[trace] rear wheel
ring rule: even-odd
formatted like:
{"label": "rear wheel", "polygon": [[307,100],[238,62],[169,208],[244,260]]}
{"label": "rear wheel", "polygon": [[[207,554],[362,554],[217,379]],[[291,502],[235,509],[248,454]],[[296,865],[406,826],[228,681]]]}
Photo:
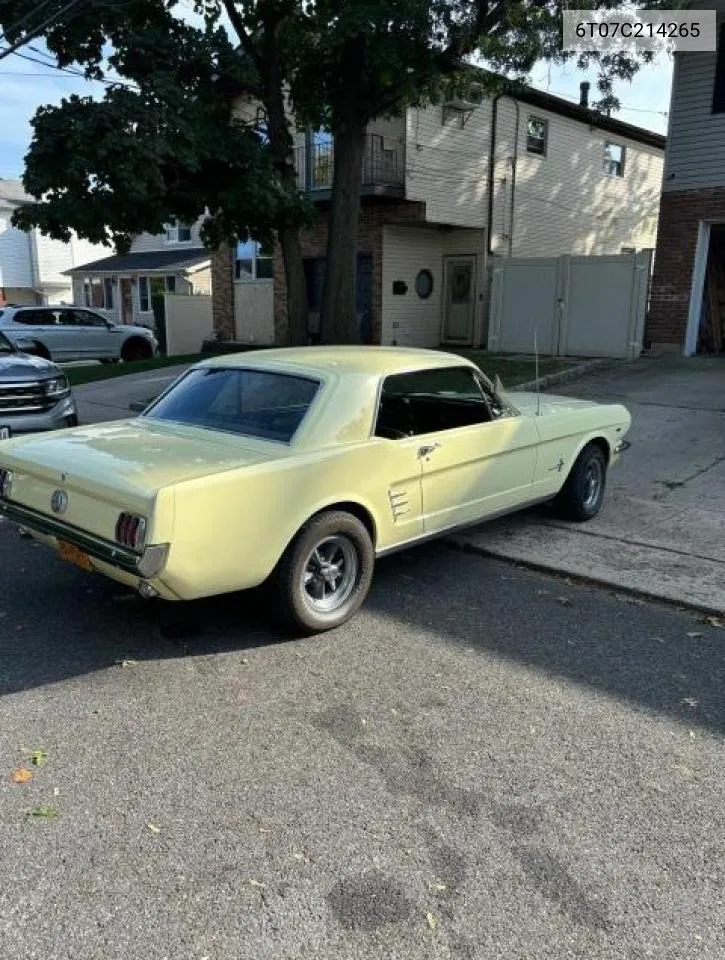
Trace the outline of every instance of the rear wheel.
{"label": "rear wheel", "polygon": [[557,511],[563,519],[581,522],[591,519],[599,512],[603,500],[606,483],[607,459],[600,446],[590,442],[579,454],[563,487],[554,502]]}
{"label": "rear wheel", "polygon": [[151,346],[146,340],[136,337],[126,341],[123,346],[121,353],[121,359],[128,362],[148,359],[152,357],[152,350]]}
{"label": "rear wheel", "polygon": [[321,632],[339,626],[350,618],[363,603],[369,591],[374,565],[374,549],[369,532],[358,518],[344,511],[329,511],[312,518],[300,531],[282,558],[275,573],[276,592],[286,621],[308,633]]}

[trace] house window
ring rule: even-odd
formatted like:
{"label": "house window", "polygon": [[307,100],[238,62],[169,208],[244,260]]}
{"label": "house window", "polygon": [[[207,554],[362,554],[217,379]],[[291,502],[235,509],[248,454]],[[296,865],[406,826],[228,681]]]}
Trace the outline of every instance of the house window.
{"label": "house window", "polygon": [[721,24],[719,31],[717,47],[717,54],[714,85],[713,91],[712,110],[713,113],[720,113],[725,112],[725,24]]}
{"label": "house window", "polygon": [[165,225],[165,243],[186,243],[190,242],[192,238],[191,233],[191,225],[178,222],[174,220]]}
{"label": "house window", "polygon": [[620,144],[612,142],[605,142],[603,165],[604,172],[607,176],[614,177],[623,177],[625,157],[625,147]]}
{"label": "house window", "polygon": [[541,156],[546,156],[548,135],[548,121],[535,116],[529,116],[527,128],[527,152],[533,154]]}
{"label": "house window", "polygon": [[166,292],[172,294],[176,292],[176,275],[167,275],[166,278]]}
{"label": "house window", "polygon": [[112,281],[110,277],[105,278],[97,277],[84,277],[84,301],[86,306],[98,309],[113,310],[113,298]]}
{"label": "house window", "polygon": [[251,240],[244,243],[239,243],[237,247],[235,267],[235,276],[237,280],[246,281],[273,279],[274,273],[274,253],[273,248],[267,248],[256,242]]}
{"label": "house window", "polygon": [[147,277],[142,276],[138,278],[139,302],[139,308],[140,312],[149,312],[150,306],[149,282]]}

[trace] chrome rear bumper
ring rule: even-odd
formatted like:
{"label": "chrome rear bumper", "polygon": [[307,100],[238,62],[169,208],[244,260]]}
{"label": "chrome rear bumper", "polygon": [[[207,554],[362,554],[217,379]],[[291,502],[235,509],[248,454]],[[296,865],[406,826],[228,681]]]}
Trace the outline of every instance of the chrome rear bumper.
{"label": "chrome rear bumper", "polygon": [[143,561],[143,556],[110,541],[100,538],[34,510],[8,500],[0,500],[0,514],[28,529],[70,543],[86,553],[91,557],[130,573],[140,576],[139,565]]}

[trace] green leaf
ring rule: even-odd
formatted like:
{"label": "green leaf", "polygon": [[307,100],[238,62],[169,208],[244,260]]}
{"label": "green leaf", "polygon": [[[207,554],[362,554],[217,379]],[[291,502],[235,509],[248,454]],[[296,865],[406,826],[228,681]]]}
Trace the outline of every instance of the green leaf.
{"label": "green leaf", "polygon": [[39,748],[32,751],[29,758],[32,764],[37,767],[41,766],[47,759],[48,755],[46,751],[42,748]]}
{"label": "green leaf", "polygon": [[28,818],[49,819],[55,819],[60,816],[59,811],[55,807],[48,805],[41,805],[28,812]]}

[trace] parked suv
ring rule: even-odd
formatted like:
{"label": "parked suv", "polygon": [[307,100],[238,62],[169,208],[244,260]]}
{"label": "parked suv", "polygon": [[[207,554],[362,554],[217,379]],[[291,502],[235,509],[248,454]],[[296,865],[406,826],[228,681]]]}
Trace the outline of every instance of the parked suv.
{"label": "parked suv", "polygon": [[0,439],[6,439],[12,434],[24,432],[48,430],[78,425],[77,411],[67,378],[58,367],[47,359],[26,354],[0,332]]}
{"label": "parked suv", "polygon": [[39,356],[58,361],[97,360],[108,362],[139,360],[153,357],[158,351],[158,344],[152,331],[145,327],[113,324],[100,315],[88,309],[62,305],[58,306],[10,306],[0,309],[0,329],[13,342],[33,340],[33,352]]}

